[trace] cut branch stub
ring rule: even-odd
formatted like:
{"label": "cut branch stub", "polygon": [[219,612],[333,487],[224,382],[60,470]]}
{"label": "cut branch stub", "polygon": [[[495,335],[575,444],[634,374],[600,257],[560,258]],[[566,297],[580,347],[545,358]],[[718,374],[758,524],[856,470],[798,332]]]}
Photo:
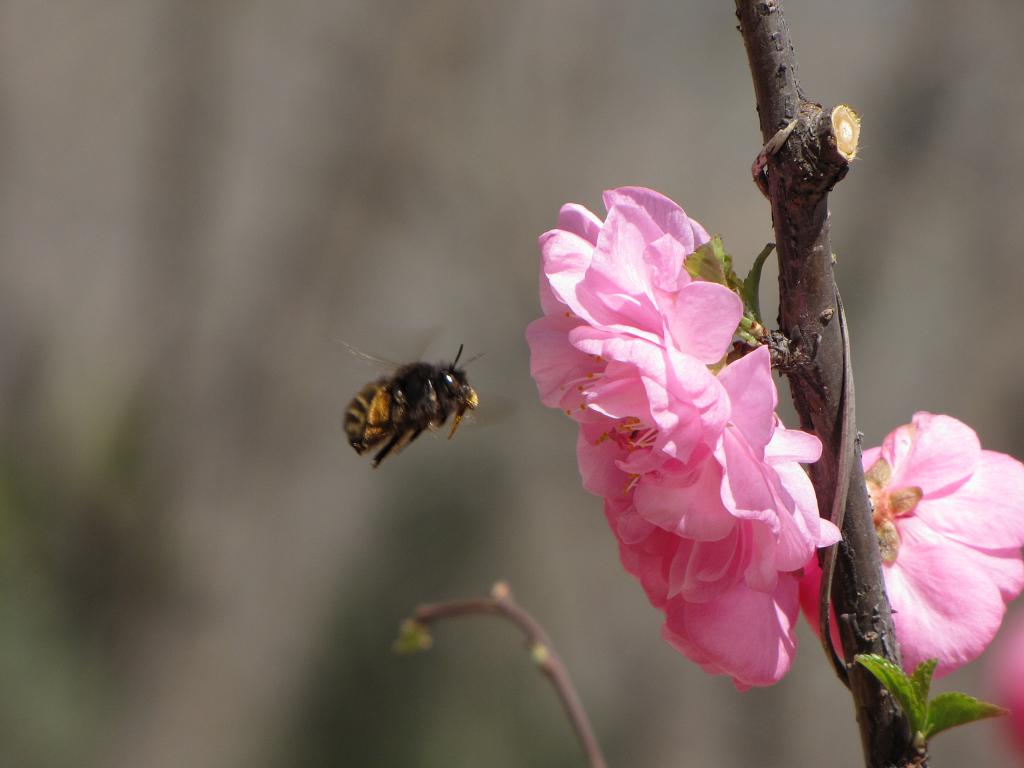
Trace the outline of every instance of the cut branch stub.
{"label": "cut branch stub", "polygon": [[817,201],[831,190],[848,172],[850,162],[855,158],[859,139],[860,123],[855,111],[843,104],[826,111],[817,103],[801,102],[791,138],[767,156],[769,176],[785,168],[787,181],[785,188],[787,199],[795,196],[802,207],[813,209]]}
{"label": "cut branch stub", "polygon": [[860,132],[860,118],[853,109],[845,105],[839,105],[832,110],[831,117],[832,134],[835,142],[837,151],[849,162],[856,158]]}

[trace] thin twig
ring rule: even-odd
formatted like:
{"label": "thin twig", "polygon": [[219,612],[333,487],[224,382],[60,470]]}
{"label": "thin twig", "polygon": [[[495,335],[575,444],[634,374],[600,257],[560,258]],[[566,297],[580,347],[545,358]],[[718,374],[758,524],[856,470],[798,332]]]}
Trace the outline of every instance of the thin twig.
{"label": "thin twig", "polygon": [[532,659],[551,683],[559,698],[592,768],[606,768],[606,763],[585,710],[565,667],[542,626],[525,610],[515,602],[507,584],[499,582],[493,586],[490,598],[474,598],[423,604],[416,607],[412,620],[425,627],[440,620],[475,615],[494,615],[507,619],[518,627],[526,637]]}
{"label": "thin twig", "polygon": [[[832,322],[839,309],[829,233],[828,193],[845,175],[855,154],[860,122],[851,109],[841,106],[828,111],[805,98],[798,83],[796,58],[780,0],[735,0],[739,27],[748,56],[763,141],[767,142],[796,119],[797,123],[777,152],[766,156],[763,170],[755,163],[756,175],[767,183],[779,260],[780,326],[794,358],[804,360],[786,371],[802,428],[814,432],[823,442],[822,458],[809,469],[820,509],[837,518],[836,509],[846,489],[842,526],[843,538],[835,553],[835,581],[832,591],[846,663],[857,653],[877,653],[899,664],[899,654],[884,586],[872,512],[863,476],[852,398],[853,377],[848,355],[845,322]],[[877,681],[856,665],[848,672],[868,768],[919,765],[905,716]]]}

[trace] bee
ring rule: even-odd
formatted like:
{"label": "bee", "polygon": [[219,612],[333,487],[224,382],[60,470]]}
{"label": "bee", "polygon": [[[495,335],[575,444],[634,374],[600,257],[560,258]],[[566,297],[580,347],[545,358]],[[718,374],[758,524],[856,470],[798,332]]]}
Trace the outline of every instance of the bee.
{"label": "bee", "polygon": [[454,418],[448,438],[452,439],[466,411],[476,409],[479,402],[477,394],[468,383],[464,370],[456,368],[464,348],[461,344],[452,363],[415,362],[399,366],[391,376],[382,377],[364,386],[349,404],[344,417],[344,427],[351,446],[359,455],[383,443],[372,459],[374,468],[392,452],[396,453],[416,439],[424,430],[438,428],[454,413]]}

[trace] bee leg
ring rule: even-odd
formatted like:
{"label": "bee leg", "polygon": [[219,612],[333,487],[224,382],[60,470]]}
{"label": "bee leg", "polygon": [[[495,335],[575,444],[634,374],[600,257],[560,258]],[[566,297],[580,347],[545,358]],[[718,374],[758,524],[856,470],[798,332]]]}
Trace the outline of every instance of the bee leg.
{"label": "bee leg", "polygon": [[381,462],[391,451],[402,437],[404,433],[399,432],[392,436],[390,440],[386,443],[382,449],[376,453],[372,461],[372,465],[375,469]]}
{"label": "bee leg", "polygon": [[423,432],[423,428],[419,428],[414,430],[407,430],[403,432],[396,433],[374,457],[371,465],[376,468],[387,455],[394,450],[400,450],[418,437]]}

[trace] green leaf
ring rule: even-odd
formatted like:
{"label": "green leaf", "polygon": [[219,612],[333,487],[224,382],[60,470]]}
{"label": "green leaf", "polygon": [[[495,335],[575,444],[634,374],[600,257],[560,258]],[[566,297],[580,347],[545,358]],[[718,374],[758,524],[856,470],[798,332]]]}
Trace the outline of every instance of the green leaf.
{"label": "green leaf", "polygon": [[769,242],[756,258],[747,276],[743,282],[741,290],[741,297],[746,308],[756,321],[763,324],[759,303],[759,285],[763,266],[768,256],[774,249],[774,244]]}
{"label": "green leaf", "polygon": [[732,287],[731,282],[737,281],[732,269],[731,258],[725,251],[720,236],[715,236],[684,259],[684,267],[690,276],[696,279]]}
{"label": "green leaf", "polygon": [[927,738],[955,726],[979,720],[1008,714],[1008,710],[993,704],[981,701],[963,693],[955,692],[948,692],[937,695],[929,704],[927,722],[924,732]]}
{"label": "green leaf", "polygon": [[398,636],[391,647],[396,654],[406,655],[424,651],[432,648],[433,640],[426,625],[411,619],[406,619],[401,623]]}
{"label": "green leaf", "polygon": [[918,701],[927,703],[930,692],[930,687],[933,674],[939,659],[930,659],[920,663],[911,676],[911,683],[914,688]]}
{"label": "green leaf", "polygon": [[854,657],[855,661],[867,669],[893,696],[899,703],[909,719],[912,733],[925,730],[927,706],[924,700],[919,699],[914,685],[900,667],[881,656],[873,654],[859,654]]}

